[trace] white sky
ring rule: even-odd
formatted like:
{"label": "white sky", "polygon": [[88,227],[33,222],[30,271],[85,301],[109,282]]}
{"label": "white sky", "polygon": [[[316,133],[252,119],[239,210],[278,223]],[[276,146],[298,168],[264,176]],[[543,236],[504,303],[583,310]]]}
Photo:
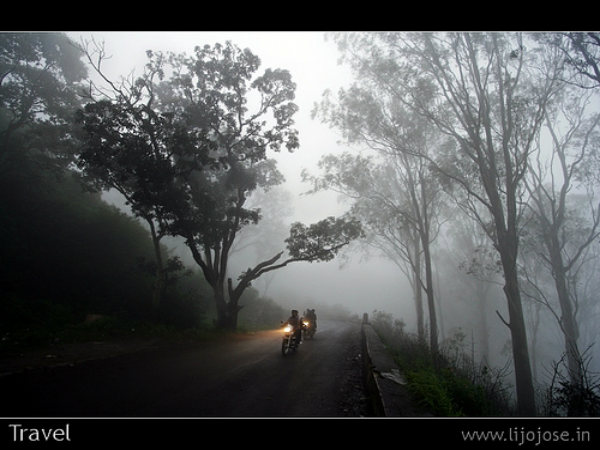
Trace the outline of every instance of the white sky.
{"label": "white sky", "polygon": [[[337,64],[339,54],[335,45],[331,40],[326,41],[324,32],[166,32],[74,32],[69,34],[77,41],[82,37],[89,40],[92,35],[98,43],[104,41],[106,53],[112,57],[103,63],[103,67],[110,76],[116,79],[131,73],[142,75],[143,66],[147,61],[146,50],[184,52],[192,54],[195,46],[230,41],[242,48],[249,48],[262,62],[259,72],[267,68],[279,68],[289,70],[297,86],[295,103],[300,107],[295,119],[300,139],[300,148],[291,154],[284,150],[277,156],[279,167],[286,177],[286,188],[294,192],[306,191],[308,186],[300,182],[300,173],[303,168],[314,167],[321,155],[342,149],[337,145],[338,135],[317,120],[312,120],[310,114],[314,104],[318,102],[326,88],[336,92],[339,87],[350,85],[351,77],[348,69]],[[308,198],[299,197],[295,210],[294,219],[311,223],[321,218],[319,208],[315,208],[316,196]],[[335,198],[331,193],[319,196],[329,199]]]}
{"label": "white sky", "polygon": [[[139,76],[146,61],[146,50],[184,52],[192,55],[194,46],[212,45],[228,40],[242,48],[248,48],[263,61],[258,73],[269,67],[289,70],[297,86],[295,103],[300,107],[295,119],[300,139],[300,148],[290,155],[284,149],[277,157],[279,168],[286,177],[285,187],[294,197],[294,214],[291,220],[312,223],[330,215],[341,215],[347,207],[337,202],[337,196],[331,192],[316,196],[300,196],[310,187],[300,182],[300,171],[305,168],[315,173],[316,164],[322,155],[344,151],[344,146],[338,144],[339,134],[318,121],[311,119],[311,111],[326,89],[336,92],[341,87],[350,85],[353,80],[348,69],[338,65],[339,54],[334,42],[325,40],[324,32],[168,32],[68,32],[75,41],[93,36],[99,41],[104,41],[106,51],[113,57],[103,65],[111,77],[127,76],[133,69]],[[408,330],[415,331],[416,325],[412,295],[405,278],[393,264],[376,257],[365,260],[354,254],[352,260],[341,267],[340,259],[325,263],[295,263],[277,271],[268,294],[281,304],[303,311],[308,307],[317,307],[321,303],[344,305],[351,311],[359,315],[377,310],[385,311],[406,322]],[[254,285],[261,291],[265,280],[258,279]],[[497,339],[498,346],[504,342],[503,337]],[[456,309],[455,316],[459,316],[462,310]]]}
{"label": "white sky", "polygon": [[[68,32],[75,41],[93,36],[98,43],[104,41],[106,53],[113,56],[102,65],[107,73],[116,79],[131,73],[141,75],[146,60],[145,50],[184,52],[191,55],[195,46],[212,45],[229,40],[240,48],[248,48],[261,59],[260,73],[267,68],[277,68],[289,70],[297,86],[295,103],[300,107],[295,119],[301,147],[291,154],[284,150],[277,157],[279,169],[286,178],[285,188],[291,192],[295,200],[293,220],[308,224],[329,216],[342,214],[348,206],[338,203],[336,193],[301,196],[310,187],[301,182],[300,173],[302,169],[313,169],[322,155],[343,151],[344,147],[338,144],[339,134],[316,119],[311,119],[311,111],[326,89],[336,92],[341,86],[349,86],[352,80],[349,69],[338,65],[339,53],[332,39],[326,40],[324,32],[165,32]],[[397,317],[404,316],[412,311],[412,299],[408,297],[402,300],[398,291],[407,285],[393,265],[373,260],[360,262],[358,256],[341,270],[339,261],[311,264],[295,263],[279,271],[269,293],[274,296],[285,295],[285,288],[299,282],[303,287],[303,296],[334,304],[343,304],[358,315],[376,309],[394,313]],[[297,305],[297,309],[304,310],[305,305]],[[399,309],[410,311],[405,314]]]}

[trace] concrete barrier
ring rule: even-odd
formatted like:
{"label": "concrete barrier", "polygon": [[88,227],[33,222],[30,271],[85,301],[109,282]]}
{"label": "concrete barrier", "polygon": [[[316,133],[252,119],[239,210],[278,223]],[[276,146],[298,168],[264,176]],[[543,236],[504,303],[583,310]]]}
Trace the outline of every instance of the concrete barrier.
{"label": "concrete barrier", "polygon": [[371,406],[375,416],[384,417],[431,417],[431,414],[418,407],[408,390],[406,382],[392,355],[368,321],[368,317],[364,315],[362,326],[362,347],[365,381],[365,385],[371,399]]}

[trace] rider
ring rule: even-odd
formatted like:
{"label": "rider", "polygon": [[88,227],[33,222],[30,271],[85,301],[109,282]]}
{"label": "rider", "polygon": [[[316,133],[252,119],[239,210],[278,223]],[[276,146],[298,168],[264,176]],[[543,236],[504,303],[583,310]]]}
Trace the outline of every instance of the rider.
{"label": "rider", "polygon": [[298,310],[291,310],[291,315],[288,319],[283,325],[289,324],[293,329],[297,344],[301,342],[302,320],[298,314]]}
{"label": "rider", "polygon": [[311,323],[315,331],[316,331],[317,323],[317,317],[315,311],[315,309],[307,309],[305,316]]}

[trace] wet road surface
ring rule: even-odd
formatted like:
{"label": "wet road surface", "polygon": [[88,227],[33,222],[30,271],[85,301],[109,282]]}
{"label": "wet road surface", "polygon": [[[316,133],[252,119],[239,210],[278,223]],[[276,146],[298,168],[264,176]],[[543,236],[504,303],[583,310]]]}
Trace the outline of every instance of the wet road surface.
{"label": "wet road surface", "polygon": [[0,416],[7,417],[353,417],[364,415],[364,393],[361,381],[360,340],[360,323],[321,320],[315,338],[304,341],[296,353],[284,357],[281,353],[281,330],[273,330],[239,337],[233,341],[172,345],[147,349],[106,359],[88,361],[69,366],[37,369],[0,377]]}

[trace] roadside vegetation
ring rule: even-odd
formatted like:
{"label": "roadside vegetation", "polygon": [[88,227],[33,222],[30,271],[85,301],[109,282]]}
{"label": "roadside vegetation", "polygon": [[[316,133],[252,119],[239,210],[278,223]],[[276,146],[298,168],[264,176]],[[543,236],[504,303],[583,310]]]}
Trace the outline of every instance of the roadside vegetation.
{"label": "roadside vegetation", "polygon": [[[165,300],[158,311],[152,307],[153,272],[150,263],[154,257],[150,233],[135,219],[102,200],[99,194],[88,191],[76,176],[68,171],[51,171],[34,160],[23,159],[10,164],[0,180],[0,244],[3,264],[0,268],[2,299],[0,303],[0,353],[12,349],[52,344],[111,339],[186,337],[203,338],[213,332],[215,312],[210,289],[199,272],[183,266],[179,260],[173,258],[165,293]],[[275,326],[286,313],[272,299],[262,298],[255,289],[249,288],[241,301],[240,330],[251,331]],[[164,245],[162,250],[166,261],[169,251]]]}
{"label": "roadside vegetation", "polygon": [[504,371],[477,364],[464,352],[465,336],[458,333],[450,339],[443,341],[437,358],[433,358],[429,346],[415,335],[404,331],[405,324],[400,320],[394,320],[391,314],[376,310],[369,321],[394,357],[406,380],[409,389],[418,404],[435,416],[442,417],[498,417],[514,415],[510,391],[505,379],[508,374]]}
{"label": "roadside vegetation", "polygon": [[[203,335],[207,332],[271,329],[288,313],[271,298],[262,298],[250,283],[262,275],[297,261],[329,261],[361,231],[358,224],[346,219],[329,217],[313,225],[294,224],[286,241],[278,243],[278,248],[287,245],[290,254],[283,258],[283,251],[265,256],[266,260],[239,275],[230,264],[229,254],[243,227],[260,222],[260,205],[248,206],[245,201],[259,188],[266,190],[284,181],[273,160],[267,158],[266,151],[298,148],[297,132],[293,127],[295,85],[287,71],[267,69],[259,74],[260,58],[229,43],[195,49],[194,62],[187,67],[185,55],[148,54],[148,64],[141,78],[111,82],[101,71],[100,64],[106,56],[102,45],[73,42],[65,33],[0,33],[0,345],[0,349],[88,339],[123,338],[134,335]],[[187,267],[165,242],[178,236],[192,254]],[[246,95],[251,90],[265,96],[262,109],[246,118]],[[128,214],[102,200],[103,193],[116,191],[125,198]],[[91,71],[107,82],[108,86],[97,86],[89,76]],[[188,88],[192,88],[199,105],[186,102]],[[273,114],[274,120],[269,129],[261,117]],[[187,76],[205,81],[186,85]]]}
{"label": "roadside vegetation", "polygon": [[[192,53],[148,50],[141,74],[116,78],[104,71],[108,48],[94,40],[75,43],[64,33],[0,33],[0,349],[91,339],[249,331],[276,327],[305,294],[303,285],[273,299],[259,293],[257,284],[266,292],[274,274],[293,263],[331,262],[341,251],[386,258],[399,268],[389,279],[408,281],[411,293],[389,292],[399,299],[414,298],[414,336],[384,312],[375,315],[378,332],[394,352],[416,398],[439,416],[600,416],[600,368],[597,357],[600,277],[600,33],[340,32],[331,36],[354,80],[334,93],[327,89],[311,114],[339,134],[345,151],[322,155],[314,167],[301,170],[310,193],[337,193],[348,203],[349,211],[308,224],[282,222],[290,202],[283,194],[286,184],[275,154],[299,150],[295,77],[287,69],[262,68],[259,56],[230,42],[195,46]],[[127,213],[103,201],[103,196],[116,192],[126,201]],[[315,276],[312,289],[330,281]],[[172,238],[189,258],[171,249]]]}
{"label": "roadside vegetation", "polygon": [[[508,363],[503,368],[495,368],[477,362],[469,350],[472,346],[464,333],[458,331],[441,342],[436,358],[428,345],[414,334],[406,332],[404,322],[383,311],[374,311],[370,321],[373,327],[394,357],[416,402],[426,410],[438,417],[502,417],[518,415],[513,393],[514,389],[510,382],[511,370]],[[585,383],[581,385],[574,385],[564,374],[565,357],[553,364],[549,371],[552,376],[551,384],[538,387],[539,415],[547,417],[559,417],[568,416],[571,410],[581,411],[582,416],[594,417],[600,415],[600,398],[597,393],[600,386],[600,378],[589,370],[591,355],[585,352],[583,371]]]}

